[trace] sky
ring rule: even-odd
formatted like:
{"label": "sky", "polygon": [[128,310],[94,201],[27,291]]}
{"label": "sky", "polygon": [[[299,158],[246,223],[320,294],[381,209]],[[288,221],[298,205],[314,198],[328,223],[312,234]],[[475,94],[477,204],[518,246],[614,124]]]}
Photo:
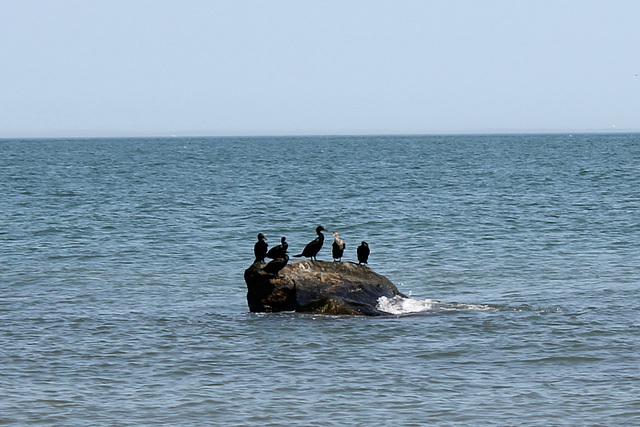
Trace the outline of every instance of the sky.
{"label": "sky", "polygon": [[456,133],[640,131],[640,0],[387,0],[89,0],[0,0],[0,137],[292,135],[323,134],[441,134]]}

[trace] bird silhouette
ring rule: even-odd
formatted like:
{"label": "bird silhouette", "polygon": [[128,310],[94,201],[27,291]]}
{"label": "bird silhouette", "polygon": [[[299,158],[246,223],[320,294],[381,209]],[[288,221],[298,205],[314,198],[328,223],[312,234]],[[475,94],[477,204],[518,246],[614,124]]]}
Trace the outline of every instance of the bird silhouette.
{"label": "bird silhouette", "polygon": [[305,257],[317,260],[316,256],[322,247],[324,240],[324,236],[320,231],[328,231],[322,226],[317,226],[316,231],[318,237],[306,245],[302,253],[293,256],[298,257]]}
{"label": "bird silhouette", "polygon": [[333,234],[334,238],[334,241],[332,245],[332,253],[334,261],[339,260],[342,258],[346,245],[344,241],[340,239],[338,232],[334,232]]}
{"label": "bird silhouette", "polygon": [[268,245],[266,241],[266,237],[260,232],[257,237],[258,239],[254,246],[254,251],[255,259],[254,263],[260,262],[264,262],[264,259],[267,254]]}
{"label": "bird silhouette", "polygon": [[271,259],[284,258],[287,252],[288,247],[288,243],[286,241],[286,237],[282,237],[281,240],[281,244],[276,246],[272,248],[266,253],[266,257]]}
{"label": "bird silhouette", "polygon": [[361,264],[367,264],[370,251],[368,244],[364,241],[362,241],[360,246],[357,249],[357,257],[360,265]]}
{"label": "bird silhouette", "polygon": [[264,271],[277,277],[279,272],[286,266],[289,260],[289,256],[285,254],[284,257],[275,259],[266,264],[263,269]]}

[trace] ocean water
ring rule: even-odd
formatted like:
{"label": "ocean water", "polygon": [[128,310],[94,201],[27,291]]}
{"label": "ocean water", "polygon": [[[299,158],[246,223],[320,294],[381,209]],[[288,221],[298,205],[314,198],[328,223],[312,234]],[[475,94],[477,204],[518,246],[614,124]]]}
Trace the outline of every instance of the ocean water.
{"label": "ocean water", "polygon": [[[0,140],[0,425],[295,425],[302,426],[383,425],[396,426],[441,425],[640,425],[640,134],[529,135]],[[347,244],[345,260],[356,261],[355,247],[365,239],[371,246],[370,267],[393,281],[410,298],[379,301],[387,317],[365,317],[248,313],[243,273],[253,260],[252,248],[258,232],[266,234],[272,247],[285,235],[293,253],[314,238],[317,224],[338,232]],[[330,244],[325,244],[318,259],[331,260]]]}

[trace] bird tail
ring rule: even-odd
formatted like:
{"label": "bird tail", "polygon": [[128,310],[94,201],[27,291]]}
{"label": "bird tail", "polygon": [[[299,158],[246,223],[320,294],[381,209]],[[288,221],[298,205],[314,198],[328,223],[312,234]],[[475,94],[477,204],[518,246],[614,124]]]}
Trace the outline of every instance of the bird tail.
{"label": "bird tail", "polygon": [[295,257],[302,257],[303,255],[304,254],[300,254],[296,255],[292,255]]}

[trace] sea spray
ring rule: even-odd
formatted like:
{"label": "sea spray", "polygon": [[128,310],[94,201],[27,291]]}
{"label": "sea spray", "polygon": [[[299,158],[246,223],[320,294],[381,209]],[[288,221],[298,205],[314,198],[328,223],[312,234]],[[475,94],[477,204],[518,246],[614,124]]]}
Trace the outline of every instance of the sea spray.
{"label": "sea spray", "polygon": [[424,312],[432,310],[438,302],[430,299],[422,300],[418,300],[411,298],[405,298],[398,296],[391,298],[383,296],[378,299],[377,309],[391,314],[398,315],[404,314]]}
{"label": "sea spray", "polygon": [[481,304],[447,303],[431,299],[419,300],[411,298],[405,298],[398,296],[391,298],[382,296],[378,300],[377,309],[392,314],[399,315],[435,311],[498,311],[498,309],[489,305]]}

